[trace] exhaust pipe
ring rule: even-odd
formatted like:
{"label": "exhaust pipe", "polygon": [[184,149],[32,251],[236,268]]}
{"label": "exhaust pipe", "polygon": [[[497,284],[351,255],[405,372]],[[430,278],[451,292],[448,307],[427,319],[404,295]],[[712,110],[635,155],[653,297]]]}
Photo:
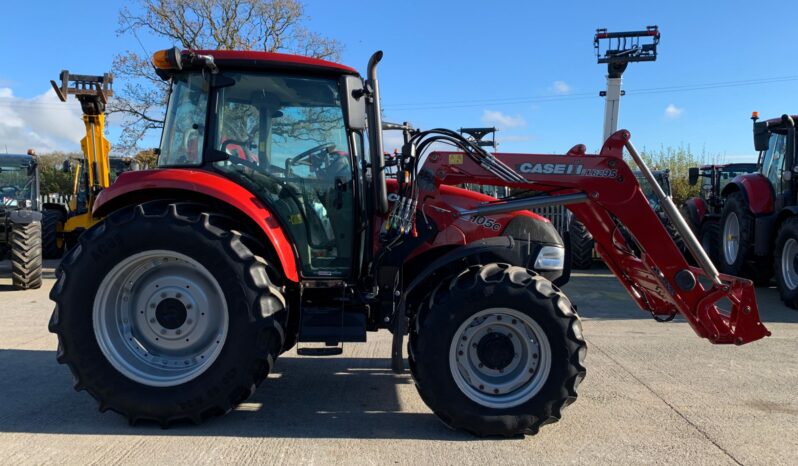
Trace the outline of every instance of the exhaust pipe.
{"label": "exhaust pipe", "polygon": [[387,190],[384,171],[385,167],[382,132],[382,121],[380,95],[376,69],[383,56],[383,51],[377,51],[371,57],[368,63],[367,78],[366,84],[369,94],[367,110],[369,130],[369,144],[372,168],[372,178],[375,209],[378,215],[385,214],[388,210]]}

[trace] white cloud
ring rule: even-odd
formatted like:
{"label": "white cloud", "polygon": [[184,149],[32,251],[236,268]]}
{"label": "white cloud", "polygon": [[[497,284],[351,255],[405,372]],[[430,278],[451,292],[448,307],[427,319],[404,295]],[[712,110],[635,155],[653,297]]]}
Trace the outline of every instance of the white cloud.
{"label": "white cloud", "polygon": [[571,86],[564,81],[556,80],[552,85],[550,89],[554,94],[559,95],[565,95],[570,94],[571,90]]}
{"label": "white cloud", "polygon": [[489,125],[494,125],[501,128],[512,128],[526,126],[526,121],[520,115],[512,116],[506,115],[499,111],[484,110],[482,117],[482,122]]}
{"label": "white cloud", "polygon": [[679,118],[682,114],[685,109],[677,107],[673,104],[669,104],[666,108],[664,112],[666,118],[670,119],[674,119]]}
{"label": "white cloud", "polygon": [[66,151],[79,149],[79,141],[85,133],[80,107],[76,99],[62,104],[51,89],[37,96],[30,98],[15,98],[12,88],[2,87],[0,91],[0,152],[23,153],[30,147],[41,153],[59,150]]}

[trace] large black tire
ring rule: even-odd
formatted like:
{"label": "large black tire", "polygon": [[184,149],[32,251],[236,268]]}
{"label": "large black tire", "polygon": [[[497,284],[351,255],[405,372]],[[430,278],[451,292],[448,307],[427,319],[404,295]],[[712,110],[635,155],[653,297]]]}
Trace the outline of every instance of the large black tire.
{"label": "large black tire", "polygon": [[15,289],[21,290],[41,288],[42,282],[42,251],[41,222],[36,221],[26,224],[12,224],[10,235],[10,253],[12,269],[12,284]]}
{"label": "large black tire", "polygon": [[775,243],[774,266],[774,272],[780,296],[785,305],[793,309],[798,309],[798,218],[789,218],[783,223],[779,229]]}
{"label": "large black tire", "polygon": [[[58,335],[58,362],[68,365],[74,377],[76,390],[87,390],[98,402],[101,411],[112,410],[126,417],[132,424],[141,420],[150,420],[165,426],[186,420],[197,423],[209,417],[224,414],[251,395],[271,369],[284,342],[284,327],[287,313],[285,299],[270,277],[268,264],[245,245],[235,223],[227,217],[207,212],[197,204],[168,204],[164,202],[152,202],[117,211],[81,235],[78,244],[67,252],[57,272],[58,280],[50,295],[56,306],[49,324],[50,331]],[[212,363],[201,373],[179,385],[159,386],[135,381],[113,366],[100,347],[93,322],[95,297],[102,282],[117,263],[138,254],[155,250],[178,253],[202,265],[222,292],[220,298],[227,308],[227,337]]]}
{"label": "large black tire", "polygon": [[[541,426],[559,420],[563,408],[576,400],[578,386],[585,377],[584,359],[587,347],[583,338],[579,319],[568,299],[546,279],[527,269],[506,264],[495,263],[471,267],[441,282],[422,302],[417,314],[412,320],[408,347],[410,368],[419,394],[436,415],[450,428],[462,429],[479,436],[514,436],[524,434],[536,434]],[[551,365],[547,377],[541,381],[542,385],[519,405],[505,407],[492,407],[474,400],[459,387],[450,364],[455,339],[459,341],[458,330],[474,316],[490,308],[507,308],[529,317],[541,327],[550,346]]]}
{"label": "large black tire", "polygon": [[42,243],[43,257],[46,259],[60,259],[64,251],[64,242],[63,238],[59,239],[59,235],[58,231],[63,229],[63,225],[66,219],[62,211],[51,209],[46,209],[42,211]]}
{"label": "large black tire", "polygon": [[719,258],[720,247],[719,244],[720,239],[719,224],[718,220],[706,220],[701,226],[698,234],[698,238],[703,248],[714,264],[717,266]]}
{"label": "large black tire", "polygon": [[[773,269],[770,257],[757,257],[754,252],[755,238],[755,218],[749,207],[748,203],[742,192],[734,192],[728,196],[724,203],[719,228],[719,245],[718,262],[721,272],[728,274],[752,279],[758,285],[766,285],[770,280]],[[726,234],[727,224],[735,217],[739,226],[739,234],[736,239],[739,243],[736,255],[729,251],[728,244],[735,236]]]}
{"label": "large black tire", "polygon": [[591,269],[593,262],[594,239],[583,223],[579,222],[573,215],[568,229],[571,265],[572,269]]}

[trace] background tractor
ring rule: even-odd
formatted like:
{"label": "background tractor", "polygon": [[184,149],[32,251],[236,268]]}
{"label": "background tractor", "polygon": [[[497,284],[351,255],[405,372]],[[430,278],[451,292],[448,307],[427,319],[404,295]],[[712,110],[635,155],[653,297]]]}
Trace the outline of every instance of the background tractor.
{"label": "background tractor", "polygon": [[690,198],[682,205],[682,213],[693,231],[699,239],[703,247],[714,263],[718,264],[720,237],[719,226],[725,198],[720,194],[728,184],[739,175],[757,172],[757,163],[731,163],[720,165],[706,165],[699,167],[689,167],[688,183],[692,186],[700,183],[699,196]]}
{"label": "background tractor", "polygon": [[[586,345],[574,306],[553,282],[562,275],[565,248],[551,224],[528,212],[535,207],[567,205],[593,234],[600,254],[640,308],[661,320],[681,314],[700,337],[719,344],[745,344],[770,334],[761,323],[751,282],[719,274],[633,147],[627,130],[614,133],[595,156],[577,144],[564,155],[490,153],[454,130],[404,130],[405,144],[386,177],[377,67],[383,52],[371,56],[365,82],[353,68],[321,60],[263,52],[169,50],[156,52],[152,63],[171,87],[157,169],[124,173],[97,197],[92,213],[103,220],[87,230],[63,258],[51,296],[56,303],[49,327],[59,339],[58,361],[70,367],[78,388],[98,399],[100,409],[118,412],[134,423],[145,419],[164,425],[185,421],[197,422],[225,413],[250,396],[267,375],[279,355],[297,345],[299,355],[340,355],[343,342],[364,342],[368,331],[392,331],[392,370],[404,371],[404,338],[408,336],[407,361],[420,396],[445,424],[480,435],[535,434],[541,426],[559,420],[586,374]],[[690,267],[649,203],[622,154],[628,150],[702,267]],[[501,200],[457,187],[466,183],[501,186],[527,193]],[[731,307],[722,310],[715,303],[726,297]]]}
{"label": "background tractor", "polygon": [[41,225],[42,215],[39,211],[39,181],[37,160],[32,155],[22,155],[0,154],[0,259],[9,258],[11,263],[12,286],[17,289],[29,289],[40,288],[42,281],[42,234]]}
{"label": "background tractor", "polygon": [[721,190],[721,196],[725,199],[721,212],[719,265],[725,272],[749,277],[758,283],[766,284],[774,274],[781,298],[787,306],[798,310],[798,205],[796,198],[796,184],[798,180],[798,164],[796,160],[796,141],[795,116],[783,115],[781,118],[759,121],[756,111],[752,118],[755,150],[759,151],[758,172],[737,176]]}

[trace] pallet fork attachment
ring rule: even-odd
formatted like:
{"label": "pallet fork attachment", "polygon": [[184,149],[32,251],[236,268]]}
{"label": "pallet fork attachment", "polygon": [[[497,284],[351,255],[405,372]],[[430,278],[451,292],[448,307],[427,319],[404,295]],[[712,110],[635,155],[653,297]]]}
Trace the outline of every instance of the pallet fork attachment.
{"label": "pallet fork attachment", "polygon": [[[431,204],[425,211],[441,227],[472,215],[486,215],[549,205],[566,205],[588,229],[596,241],[598,252],[640,308],[662,320],[681,314],[699,336],[718,344],[746,344],[771,334],[760,321],[753,283],[749,280],[718,273],[671,199],[664,193],[630,141],[630,132],[622,130],[610,135],[598,155],[587,155],[583,145],[576,146],[565,155],[492,154],[479,158],[458,153],[432,153],[422,167],[419,179],[435,179],[426,189],[435,191],[440,184],[456,185],[462,183],[501,185],[546,194],[487,203],[459,212],[442,211]],[[668,231],[651,207],[632,171],[622,157],[626,149],[660,200],[668,216],[701,267],[690,266]],[[725,298],[731,306],[719,305]]]}

